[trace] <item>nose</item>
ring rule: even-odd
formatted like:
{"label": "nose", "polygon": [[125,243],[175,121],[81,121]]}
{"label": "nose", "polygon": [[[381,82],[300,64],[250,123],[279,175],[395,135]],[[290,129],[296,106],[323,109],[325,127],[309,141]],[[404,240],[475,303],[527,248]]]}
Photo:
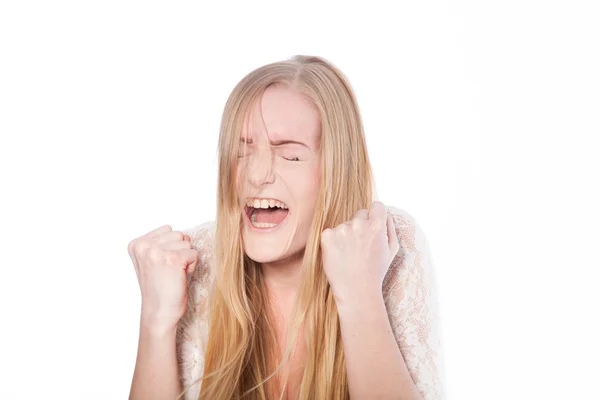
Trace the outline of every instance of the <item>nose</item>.
{"label": "nose", "polygon": [[273,155],[271,149],[267,148],[261,148],[250,156],[250,162],[247,167],[246,172],[249,182],[253,187],[259,188],[267,184],[271,184],[275,181],[275,176],[273,168]]}

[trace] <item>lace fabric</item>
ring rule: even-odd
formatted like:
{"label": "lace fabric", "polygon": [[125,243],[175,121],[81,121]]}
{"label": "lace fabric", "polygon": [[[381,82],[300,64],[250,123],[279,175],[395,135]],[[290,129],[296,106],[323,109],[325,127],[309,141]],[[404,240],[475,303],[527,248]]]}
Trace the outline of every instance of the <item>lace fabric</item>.
{"label": "lace fabric", "polygon": [[[187,276],[188,293],[187,310],[179,321],[176,336],[176,354],[180,380],[185,390],[202,376],[204,368],[204,352],[208,343],[209,321],[209,311],[208,307],[210,290],[214,281],[214,275],[212,265],[213,248],[216,226],[215,222],[207,222],[193,228],[181,230],[190,236],[192,246],[199,252],[199,262],[194,272]],[[185,400],[198,400],[201,387],[201,381],[189,389],[182,398]]]}
{"label": "lace fabric", "polygon": [[[383,295],[392,329],[408,369],[414,382],[425,400],[440,400],[444,398],[443,389],[443,359],[439,320],[439,311],[433,265],[426,236],[414,218],[402,209],[387,207],[392,215],[400,245],[400,249],[391,264],[383,284]],[[203,374],[204,364],[204,351],[208,342],[209,320],[208,300],[214,279],[212,264],[213,246],[216,226],[214,222],[208,222],[183,231],[190,236],[192,245],[199,253],[199,265],[193,273],[188,276],[188,307],[178,325],[176,344],[177,360],[180,379],[185,390]],[[184,400],[198,400],[201,386],[201,381],[188,390],[184,396]]]}

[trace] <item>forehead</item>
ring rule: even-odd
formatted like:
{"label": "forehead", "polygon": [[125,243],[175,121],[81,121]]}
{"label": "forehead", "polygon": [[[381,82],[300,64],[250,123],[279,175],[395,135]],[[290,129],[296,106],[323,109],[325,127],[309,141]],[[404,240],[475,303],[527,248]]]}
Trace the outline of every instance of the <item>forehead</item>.
{"label": "forehead", "polygon": [[265,92],[259,102],[250,110],[242,129],[242,137],[253,141],[268,137],[271,141],[282,140],[295,140],[303,142],[310,146],[316,146],[320,140],[321,124],[318,112],[310,102],[298,92],[288,88],[280,87],[269,87]]}

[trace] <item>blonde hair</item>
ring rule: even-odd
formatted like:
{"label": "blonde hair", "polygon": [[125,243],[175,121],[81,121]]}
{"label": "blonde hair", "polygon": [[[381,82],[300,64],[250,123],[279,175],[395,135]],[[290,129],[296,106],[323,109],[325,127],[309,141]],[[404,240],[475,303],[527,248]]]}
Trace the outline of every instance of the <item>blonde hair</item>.
{"label": "blonde hair", "polygon": [[[300,399],[349,399],[344,353],[337,311],[323,268],[320,249],[321,232],[328,227],[334,227],[352,218],[356,211],[370,206],[372,199],[372,176],[359,109],[351,86],[340,70],[324,59],[316,56],[297,55],[287,60],[269,64],[253,70],[236,85],[226,103],[221,123],[219,143],[219,174],[215,248],[215,286],[211,301],[209,334],[200,399],[221,400],[236,398],[270,399],[280,390],[271,379],[287,360],[303,321],[308,352],[300,389]],[[285,355],[278,366],[274,331],[260,265],[247,257],[243,249],[241,231],[243,210],[240,206],[236,188],[236,172],[242,126],[247,114],[271,85],[285,85],[303,95],[314,105],[321,119],[321,181],[314,215],[302,261],[302,278],[295,307],[293,311]]]}

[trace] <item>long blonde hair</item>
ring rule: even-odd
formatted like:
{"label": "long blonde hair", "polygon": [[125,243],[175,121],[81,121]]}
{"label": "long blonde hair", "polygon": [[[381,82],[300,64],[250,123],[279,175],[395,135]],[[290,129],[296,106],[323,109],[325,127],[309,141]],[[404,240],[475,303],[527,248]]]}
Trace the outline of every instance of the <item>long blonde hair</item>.
{"label": "long blonde hair", "polygon": [[[300,399],[349,399],[346,368],[337,310],[322,265],[320,246],[321,231],[329,227],[334,227],[352,218],[357,210],[370,207],[372,199],[372,176],[359,109],[352,88],[340,70],[321,57],[297,55],[287,60],[269,64],[252,71],[236,85],[226,103],[221,123],[219,143],[219,175],[214,264],[215,268],[215,284],[210,307],[210,324],[200,399],[223,400],[235,398],[268,399],[279,390],[271,379],[287,359],[303,321],[308,352],[300,389]],[[289,329],[292,334],[288,339],[285,356],[279,364],[277,359],[274,330],[269,315],[268,302],[260,266],[245,255],[241,237],[242,214],[236,189],[237,154],[242,128],[246,115],[270,85],[282,85],[295,89],[314,105],[321,118],[321,178],[318,198],[302,262],[302,278]]]}

